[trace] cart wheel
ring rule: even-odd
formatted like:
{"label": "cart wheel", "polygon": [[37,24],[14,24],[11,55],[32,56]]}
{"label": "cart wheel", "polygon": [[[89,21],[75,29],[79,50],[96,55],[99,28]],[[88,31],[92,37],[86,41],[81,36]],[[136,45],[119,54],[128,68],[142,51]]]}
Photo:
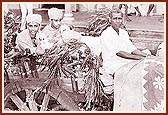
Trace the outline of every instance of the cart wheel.
{"label": "cart wheel", "polygon": [[4,89],[4,111],[66,111],[64,110],[71,111],[79,111],[79,108],[72,98],[67,94],[67,92],[62,89],[57,85],[53,83],[54,84],[51,83],[47,89],[40,90],[40,92],[38,91],[37,90],[43,85],[46,80],[46,79],[33,78],[31,79],[23,79],[23,78],[16,81],[14,81],[6,85]]}

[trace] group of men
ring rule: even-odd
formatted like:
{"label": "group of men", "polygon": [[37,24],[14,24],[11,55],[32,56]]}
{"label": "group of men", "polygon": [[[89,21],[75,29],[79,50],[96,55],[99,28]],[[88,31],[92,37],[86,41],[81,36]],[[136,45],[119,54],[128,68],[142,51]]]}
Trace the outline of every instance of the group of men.
{"label": "group of men", "polygon": [[78,39],[82,38],[81,37],[81,36],[78,32],[70,30],[70,27],[67,25],[61,23],[61,22],[63,18],[63,14],[62,10],[56,8],[52,8],[48,10],[48,14],[50,23],[44,27],[45,28],[41,30],[42,16],[39,14],[31,14],[27,15],[26,19],[27,29],[26,29],[19,33],[16,39],[16,44],[17,44],[16,48],[23,51],[26,49],[30,49],[31,53],[42,54],[44,53],[45,49],[47,49],[51,48],[54,43],[60,41],[64,42],[67,38],[67,36],[71,38]]}
{"label": "group of men", "polygon": [[[113,76],[116,70],[120,67],[127,63],[131,60],[138,60],[143,58],[147,56],[147,54],[137,49],[132,43],[129,39],[129,36],[126,30],[119,28],[122,26],[123,20],[123,16],[122,12],[118,9],[113,9],[111,13],[110,14],[110,19],[111,25],[104,30],[99,38],[101,42],[100,41],[101,45],[100,44],[102,54],[103,64],[104,73],[106,73],[110,79],[113,79]],[[39,38],[40,35],[46,36],[43,38],[46,39],[48,44],[53,43],[65,40],[64,37],[69,37],[77,39],[80,41],[81,37],[80,33],[71,30],[66,26],[61,23],[61,21],[63,18],[63,11],[56,8],[52,8],[48,10],[48,14],[50,21],[50,23],[41,31],[40,29],[42,20],[42,16],[38,14],[31,14],[26,17],[27,27],[28,28],[19,33],[16,39],[16,46],[19,50],[23,50],[23,51],[28,48],[33,53],[40,54],[40,55],[44,53],[46,48],[42,48],[42,43]],[[111,84],[112,86],[112,81],[108,81],[107,85]],[[108,92],[110,89],[107,88],[107,94],[112,92]],[[106,86],[106,83],[107,79],[104,83]],[[48,49],[52,46],[49,45]]]}

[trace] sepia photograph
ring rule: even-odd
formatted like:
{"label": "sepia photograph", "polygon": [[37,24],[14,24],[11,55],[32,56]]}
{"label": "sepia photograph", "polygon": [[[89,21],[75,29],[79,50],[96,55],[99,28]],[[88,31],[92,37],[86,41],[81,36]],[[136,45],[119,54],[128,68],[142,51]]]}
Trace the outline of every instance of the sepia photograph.
{"label": "sepia photograph", "polygon": [[66,2],[2,2],[2,90],[2,113],[29,113],[33,112],[38,113],[55,113],[76,112],[89,113],[97,112],[112,113],[129,112],[133,113],[137,112],[144,113],[165,113],[166,111],[166,34],[166,2]]}

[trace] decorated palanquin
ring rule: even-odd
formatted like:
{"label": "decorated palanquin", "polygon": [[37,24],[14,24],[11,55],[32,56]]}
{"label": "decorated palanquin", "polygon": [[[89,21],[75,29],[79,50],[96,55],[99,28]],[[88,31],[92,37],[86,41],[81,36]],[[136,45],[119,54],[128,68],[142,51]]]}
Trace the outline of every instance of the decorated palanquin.
{"label": "decorated palanquin", "polygon": [[164,67],[163,63],[154,59],[146,59],[144,62],[144,67],[143,71],[144,73],[142,77],[143,93],[143,111],[165,111],[163,110],[167,108],[164,108],[165,101],[164,98],[165,92],[164,94],[165,88],[165,84],[164,86],[165,80]]}
{"label": "decorated palanquin", "polygon": [[134,111],[147,112],[145,111],[151,112],[155,111],[164,112],[165,110],[165,79],[164,66],[165,66],[163,61],[160,61],[159,57],[154,56],[150,56],[142,60],[137,61],[133,61],[127,64],[122,67],[116,72],[114,86],[114,111]]}

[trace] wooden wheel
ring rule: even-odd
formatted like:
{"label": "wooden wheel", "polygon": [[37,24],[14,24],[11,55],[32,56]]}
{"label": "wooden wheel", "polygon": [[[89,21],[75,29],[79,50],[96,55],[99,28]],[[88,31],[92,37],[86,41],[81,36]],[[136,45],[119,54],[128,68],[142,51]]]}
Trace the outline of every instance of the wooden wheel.
{"label": "wooden wheel", "polygon": [[23,78],[16,81],[14,81],[5,86],[4,91],[4,108],[5,110],[20,111],[55,111],[62,110],[79,111],[79,109],[77,105],[71,97],[62,89],[57,85],[53,83],[56,81],[52,81],[47,87],[48,88],[41,89],[41,87],[45,85],[46,79],[33,78],[31,79],[23,79]]}

